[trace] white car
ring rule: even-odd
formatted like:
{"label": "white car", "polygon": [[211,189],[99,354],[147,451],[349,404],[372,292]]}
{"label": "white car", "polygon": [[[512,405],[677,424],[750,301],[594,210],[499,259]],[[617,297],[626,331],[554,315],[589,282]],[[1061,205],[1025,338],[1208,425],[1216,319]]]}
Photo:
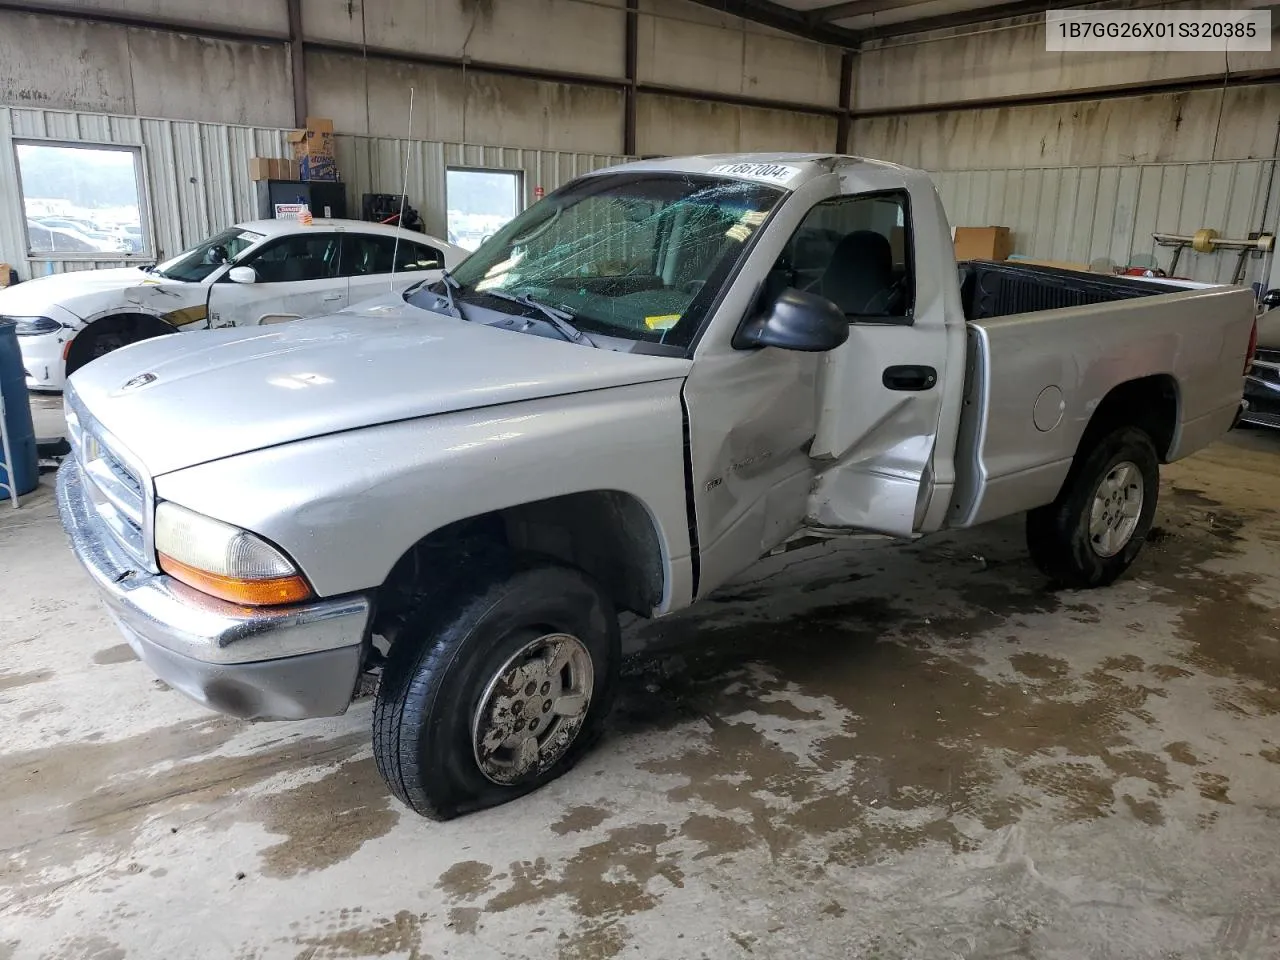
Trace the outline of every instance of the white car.
{"label": "white car", "polygon": [[68,375],[90,361],[123,345],[176,331],[273,323],[338,312],[352,303],[404,289],[421,280],[437,278],[442,268],[454,268],[469,251],[426,235],[360,221],[316,219],[310,226],[284,219],[247,222],[231,227],[192,249],[158,266],[70,272],[43,277],[0,290],[0,317],[15,319],[29,389],[61,391]]}

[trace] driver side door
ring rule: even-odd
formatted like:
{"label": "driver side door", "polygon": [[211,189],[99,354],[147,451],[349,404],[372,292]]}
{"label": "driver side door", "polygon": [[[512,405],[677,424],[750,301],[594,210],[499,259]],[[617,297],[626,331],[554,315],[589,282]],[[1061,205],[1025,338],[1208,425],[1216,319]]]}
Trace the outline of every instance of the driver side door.
{"label": "driver side door", "polygon": [[234,267],[250,267],[257,276],[254,283],[239,283],[230,279],[230,270],[223,273],[210,287],[208,306],[210,327],[247,326],[287,321],[337,312],[348,304],[348,279],[341,272],[341,232],[303,231],[270,240],[236,263]]}

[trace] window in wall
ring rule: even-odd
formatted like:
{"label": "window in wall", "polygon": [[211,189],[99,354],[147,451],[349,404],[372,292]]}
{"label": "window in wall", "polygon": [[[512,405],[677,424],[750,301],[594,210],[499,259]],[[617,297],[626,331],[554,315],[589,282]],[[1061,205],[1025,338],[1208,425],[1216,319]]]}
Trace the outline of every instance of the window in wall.
{"label": "window in wall", "polygon": [[151,255],[151,241],[144,223],[141,147],[63,143],[48,141],[17,141],[15,147],[29,255],[75,258],[108,259]]}
{"label": "window in wall", "polygon": [[815,204],[792,236],[772,272],[773,283],[813,291],[831,300],[852,319],[890,323],[910,323],[914,292],[911,259],[911,237],[906,194],[888,193],[836,198]]}
{"label": "window in wall", "polygon": [[474,250],[486,239],[517,215],[521,208],[522,174],[518,171],[500,171],[473,169],[448,168],[446,178],[446,194],[448,237],[449,241],[468,250]]}

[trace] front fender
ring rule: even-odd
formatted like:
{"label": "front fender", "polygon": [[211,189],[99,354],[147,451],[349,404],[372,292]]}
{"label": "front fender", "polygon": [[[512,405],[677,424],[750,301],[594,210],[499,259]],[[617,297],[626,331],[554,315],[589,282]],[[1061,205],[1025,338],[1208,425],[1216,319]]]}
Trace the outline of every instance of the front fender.
{"label": "front fender", "polygon": [[629,493],[646,506],[661,544],[666,584],[663,607],[684,604],[688,578],[674,571],[688,569],[690,550],[686,504],[680,380],[668,380],[407,420],[285,444],[177,471],[156,479],[157,496],[264,536],[288,552],[322,597],[379,586],[398,559],[421,538],[457,520],[550,498],[597,489]]}

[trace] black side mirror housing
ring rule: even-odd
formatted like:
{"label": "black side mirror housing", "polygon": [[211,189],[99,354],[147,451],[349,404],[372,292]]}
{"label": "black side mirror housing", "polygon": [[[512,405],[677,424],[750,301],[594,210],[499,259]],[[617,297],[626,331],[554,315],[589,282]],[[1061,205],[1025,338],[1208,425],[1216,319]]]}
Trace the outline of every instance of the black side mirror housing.
{"label": "black side mirror housing", "polygon": [[735,349],[749,349],[769,346],[805,352],[826,352],[843,344],[849,338],[849,322],[842,311],[831,301],[812,293],[791,287],[782,291],[767,308],[741,325],[733,339]]}
{"label": "black side mirror housing", "polygon": [[1268,309],[1273,309],[1280,306],[1280,288],[1274,288],[1267,291],[1263,296],[1261,301],[1262,305]]}

